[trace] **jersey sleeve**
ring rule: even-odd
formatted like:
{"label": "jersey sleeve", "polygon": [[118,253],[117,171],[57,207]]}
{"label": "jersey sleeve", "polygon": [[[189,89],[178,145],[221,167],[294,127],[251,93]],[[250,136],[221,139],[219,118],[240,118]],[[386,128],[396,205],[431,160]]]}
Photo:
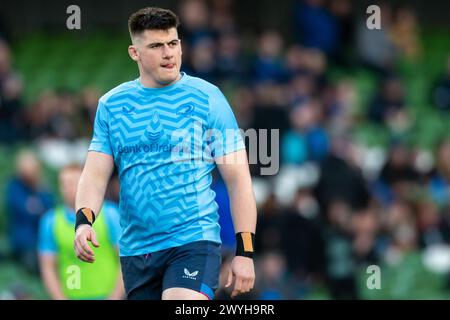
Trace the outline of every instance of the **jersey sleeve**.
{"label": "jersey sleeve", "polygon": [[210,136],[212,155],[215,158],[220,157],[225,155],[245,148],[240,130],[233,112],[227,100],[223,94],[219,89],[216,89],[210,97],[210,107],[209,122]]}
{"label": "jersey sleeve", "polygon": [[55,216],[53,211],[49,211],[44,215],[40,221],[39,225],[38,242],[38,250],[39,254],[52,254],[52,255],[57,253],[57,247],[56,242],[53,231],[54,229]]}
{"label": "jersey sleeve", "polygon": [[108,111],[106,107],[103,102],[99,102],[94,122],[94,126],[93,135],[88,151],[95,151],[103,153],[110,155],[114,155],[113,154],[110,142],[109,131]]}

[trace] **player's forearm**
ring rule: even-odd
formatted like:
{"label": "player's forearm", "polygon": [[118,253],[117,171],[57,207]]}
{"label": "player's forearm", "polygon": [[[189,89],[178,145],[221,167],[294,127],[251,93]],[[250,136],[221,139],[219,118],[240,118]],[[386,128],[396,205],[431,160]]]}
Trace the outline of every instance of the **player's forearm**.
{"label": "player's forearm", "polygon": [[92,209],[97,216],[102,205],[107,186],[107,181],[102,181],[94,176],[92,176],[86,173],[83,173],[80,179],[78,186],[76,198],[76,209],[86,207]]}
{"label": "player's forearm", "polygon": [[235,232],[250,232],[255,233],[257,216],[256,204],[251,181],[250,174],[236,177],[235,179],[229,182],[228,189],[230,200],[231,210]]}
{"label": "player's forearm", "polygon": [[230,200],[231,211],[235,230],[236,233],[243,232],[248,232],[255,233],[257,216],[256,204],[248,164],[246,151],[243,149],[217,159],[217,163],[219,171],[226,185]]}
{"label": "player's forearm", "polygon": [[75,204],[77,210],[84,207],[90,208],[97,216],[101,208],[108,183],[114,167],[113,159],[112,156],[97,152],[88,152],[86,161],[78,186]]}

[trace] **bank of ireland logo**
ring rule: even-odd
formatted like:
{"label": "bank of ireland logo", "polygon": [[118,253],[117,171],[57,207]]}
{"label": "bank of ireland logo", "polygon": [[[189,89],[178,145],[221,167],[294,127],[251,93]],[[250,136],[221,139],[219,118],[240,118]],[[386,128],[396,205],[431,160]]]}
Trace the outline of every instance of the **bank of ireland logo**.
{"label": "bank of ireland logo", "polygon": [[149,125],[145,134],[148,139],[153,142],[155,142],[161,138],[164,133],[164,130],[160,121],[159,115],[158,115],[157,111],[154,111],[151,117],[151,120]]}
{"label": "bank of ireland logo", "polygon": [[199,271],[195,271],[191,273],[187,268],[184,268],[184,273],[183,278],[192,279],[192,280],[196,280],[196,276],[197,276]]}

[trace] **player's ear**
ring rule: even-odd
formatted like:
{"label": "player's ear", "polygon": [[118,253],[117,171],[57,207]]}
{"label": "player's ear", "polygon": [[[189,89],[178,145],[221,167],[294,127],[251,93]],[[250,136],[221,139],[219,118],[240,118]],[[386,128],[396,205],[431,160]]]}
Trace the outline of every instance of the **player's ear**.
{"label": "player's ear", "polygon": [[132,60],[137,61],[135,62],[139,61],[139,52],[138,52],[136,47],[134,45],[130,45],[128,48],[128,52]]}

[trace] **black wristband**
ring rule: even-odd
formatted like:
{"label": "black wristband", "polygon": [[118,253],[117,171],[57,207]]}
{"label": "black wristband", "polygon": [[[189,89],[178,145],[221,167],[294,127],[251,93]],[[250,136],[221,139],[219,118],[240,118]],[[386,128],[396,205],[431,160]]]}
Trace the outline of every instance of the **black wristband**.
{"label": "black wristband", "polygon": [[75,232],[78,227],[79,226],[83,224],[89,224],[91,227],[95,220],[95,215],[93,211],[89,208],[85,207],[78,209],[76,213],[76,217]]}
{"label": "black wristband", "polygon": [[243,256],[251,258],[253,258],[254,254],[254,240],[255,236],[253,233],[249,232],[240,232],[236,234],[236,256]]}

